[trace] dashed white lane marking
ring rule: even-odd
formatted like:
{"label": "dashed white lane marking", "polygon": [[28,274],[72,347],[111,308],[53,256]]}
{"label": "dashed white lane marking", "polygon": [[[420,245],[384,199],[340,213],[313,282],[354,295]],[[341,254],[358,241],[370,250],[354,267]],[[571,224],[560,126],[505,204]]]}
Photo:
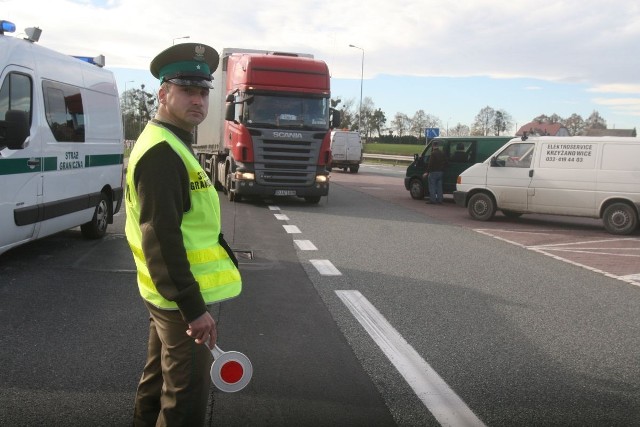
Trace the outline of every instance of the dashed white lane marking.
{"label": "dashed white lane marking", "polygon": [[289,235],[290,234],[296,234],[301,233],[300,229],[297,226],[293,225],[283,225],[283,227]]}
{"label": "dashed white lane marking", "polygon": [[288,216],[284,214],[274,214],[275,218],[279,220],[289,220]]}
{"label": "dashed white lane marking", "polygon": [[279,210],[281,209],[277,206],[271,205],[270,207],[269,205],[269,210],[275,211],[276,210],[280,211]]}
{"label": "dashed white lane marking", "polygon": [[353,290],[337,290],[335,292],[404,378],[427,408],[442,426],[484,426],[484,424],[428,363],[423,360],[420,356],[379,312],[360,292]]}
{"label": "dashed white lane marking", "polygon": [[339,276],[343,274],[328,260],[319,260],[313,259],[309,262],[316,268],[321,275],[326,276]]}
{"label": "dashed white lane marking", "polygon": [[294,242],[298,247],[299,249],[304,251],[311,250],[317,250],[317,248],[311,241],[307,240],[294,240]]}

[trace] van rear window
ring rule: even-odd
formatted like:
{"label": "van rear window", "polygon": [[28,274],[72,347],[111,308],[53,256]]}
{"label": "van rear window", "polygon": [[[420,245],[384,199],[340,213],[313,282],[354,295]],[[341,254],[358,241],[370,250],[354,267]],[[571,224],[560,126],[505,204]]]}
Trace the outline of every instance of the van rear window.
{"label": "van rear window", "polygon": [[81,93],[79,88],[70,85],[49,81],[43,81],[43,90],[45,101],[45,111],[48,124],[57,142],[85,142],[85,134],[84,110]]}

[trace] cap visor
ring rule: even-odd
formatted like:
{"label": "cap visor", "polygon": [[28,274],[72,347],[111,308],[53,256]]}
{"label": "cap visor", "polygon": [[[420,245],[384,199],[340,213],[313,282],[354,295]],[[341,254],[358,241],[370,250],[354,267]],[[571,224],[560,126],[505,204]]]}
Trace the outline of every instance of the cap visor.
{"label": "cap visor", "polygon": [[193,86],[206,88],[213,89],[213,82],[211,81],[200,79],[187,79],[176,78],[167,80],[167,82],[177,85],[182,86]]}

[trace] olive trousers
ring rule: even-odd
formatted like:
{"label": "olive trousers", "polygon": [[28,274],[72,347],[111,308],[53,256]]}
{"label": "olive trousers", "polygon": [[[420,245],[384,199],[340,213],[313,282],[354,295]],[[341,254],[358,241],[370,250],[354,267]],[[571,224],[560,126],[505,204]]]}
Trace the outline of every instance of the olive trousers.
{"label": "olive trousers", "polygon": [[205,421],[210,383],[209,371],[213,359],[210,351],[204,344],[200,345],[187,335],[188,323],[183,320],[181,313],[177,310],[163,310],[145,302],[150,314],[148,351],[146,364],[136,393],[134,416],[134,426],[201,427]]}

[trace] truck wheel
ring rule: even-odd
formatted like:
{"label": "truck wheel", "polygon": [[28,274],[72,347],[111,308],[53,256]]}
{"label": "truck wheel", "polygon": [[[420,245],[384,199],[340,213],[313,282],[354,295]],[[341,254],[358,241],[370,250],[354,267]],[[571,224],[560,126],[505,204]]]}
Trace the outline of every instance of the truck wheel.
{"label": "truck wheel", "polygon": [[468,211],[471,217],[476,220],[485,221],[491,220],[494,216],[496,211],[496,207],[494,202],[492,198],[488,195],[484,193],[475,193],[470,199],[468,205]]}
{"label": "truck wheel", "polygon": [[231,190],[231,176],[229,173],[226,177],[226,193],[227,197],[230,202],[234,202],[237,201],[237,197],[235,193]]}
{"label": "truck wheel", "polygon": [[349,166],[351,167],[349,169],[351,173],[357,173],[359,169],[359,165],[355,165],[353,166]]}
{"label": "truck wheel", "polygon": [[103,192],[101,192],[99,201],[95,209],[92,220],[86,223],[81,225],[81,234],[87,239],[97,239],[101,238],[106,234],[110,204],[108,196]]}
{"label": "truck wheel", "polygon": [[410,194],[413,199],[420,200],[424,199],[425,195],[425,191],[424,187],[422,183],[419,179],[415,178],[411,180],[409,184],[409,188]]}
{"label": "truck wheel", "polygon": [[609,233],[619,235],[624,235],[632,233],[638,225],[638,217],[634,209],[629,205],[625,203],[613,203],[605,209],[603,216],[603,221],[605,228]]}
{"label": "truck wheel", "polygon": [[211,164],[209,173],[210,177],[211,180],[214,185],[215,190],[220,191],[224,191],[224,189],[222,185],[218,180],[217,174],[218,174],[217,166],[217,162],[215,158],[211,160]]}
{"label": "truck wheel", "polygon": [[304,198],[307,203],[312,204],[318,204],[321,199],[321,196],[305,196]]}

